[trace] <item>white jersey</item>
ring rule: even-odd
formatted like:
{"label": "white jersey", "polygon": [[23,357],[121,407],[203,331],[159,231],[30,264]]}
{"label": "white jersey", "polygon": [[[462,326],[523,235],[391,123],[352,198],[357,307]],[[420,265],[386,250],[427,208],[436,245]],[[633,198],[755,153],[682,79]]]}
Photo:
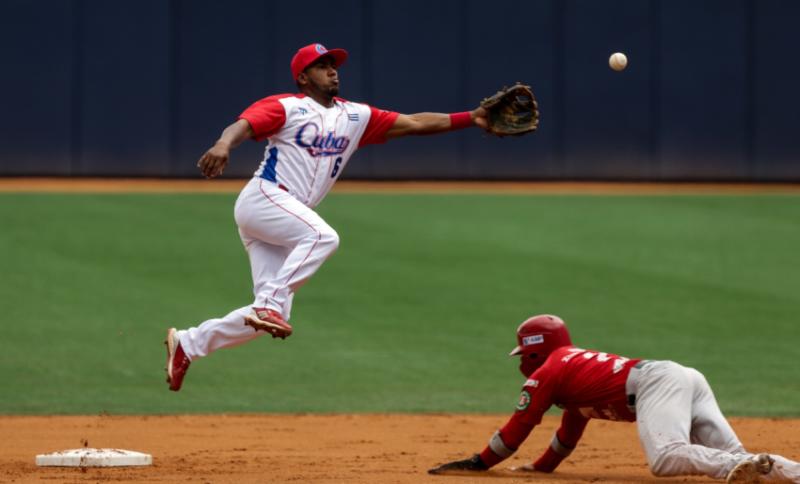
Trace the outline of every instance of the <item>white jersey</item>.
{"label": "white jersey", "polygon": [[239,118],[247,120],[254,131],[254,138],[259,141],[267,139],[264,158],[254,176],[273,182],[307,206],[312,208],[319,204],[339,177],[351,156],[362,145],[384,142],[386,133],[396,120],[398,113],[379,110],[365,104],[351,102],[335,97],[333,107],[326,108],[304,94],[283,94],[265,98],[256,102],[244,111]]}

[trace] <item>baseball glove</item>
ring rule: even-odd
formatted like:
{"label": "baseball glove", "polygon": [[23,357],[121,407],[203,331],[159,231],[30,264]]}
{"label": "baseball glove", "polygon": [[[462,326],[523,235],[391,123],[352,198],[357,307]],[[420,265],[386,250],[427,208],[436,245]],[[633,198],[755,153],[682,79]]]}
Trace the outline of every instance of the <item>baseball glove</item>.
{"label": "baseball glove", "polygon": [[456,470],[455,474],[461,471],[484,471],[488,469],[488,467],[482,460],[479,454],[475,454],[469,459],[450,462],[431,469],[427,472],[430,474],[446,474]]}
{"label": "baseball glove", "polygon": [[518,82],[509,88],[505,87],[494,95],[483,100],[480,104],[487,112],[488,127],[487,131],[499,137],[510,135],[518,136],[530,132],[536,131],[539,123],[539,117],[538,104],[532,91],[531,87]]}

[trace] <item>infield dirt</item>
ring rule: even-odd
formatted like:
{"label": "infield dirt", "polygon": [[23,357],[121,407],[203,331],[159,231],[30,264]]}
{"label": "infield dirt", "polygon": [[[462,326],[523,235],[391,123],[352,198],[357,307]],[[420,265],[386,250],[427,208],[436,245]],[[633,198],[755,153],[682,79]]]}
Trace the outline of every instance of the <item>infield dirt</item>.
{"label": "infield dirt", "polygon": [[[508,415],[270,415],[96,416],[0,417],[0,482],[190,482],[219,483],[294,482],[337,483],[501,483],[534,482],[580,483],[589,482],[620,483],[656,483],[715,482],[706,478],[656,478],[649,474],[634,424],[592,421],[576,451],[551,475],[518,475],[507,468],[532,461],[546,447],[560,419],[549,415],[514,456],[481,476],[430,476],[426,472],[430,467],[481,451],[493,431],[504,424]],[[120,448],[151,453],[154,465],[144,468],[40,468],[35,465],[35,455],[84,446]],[[800,420],[736,418],[730,420],[748,450],[767,451],[793,458],[800,456]]]}

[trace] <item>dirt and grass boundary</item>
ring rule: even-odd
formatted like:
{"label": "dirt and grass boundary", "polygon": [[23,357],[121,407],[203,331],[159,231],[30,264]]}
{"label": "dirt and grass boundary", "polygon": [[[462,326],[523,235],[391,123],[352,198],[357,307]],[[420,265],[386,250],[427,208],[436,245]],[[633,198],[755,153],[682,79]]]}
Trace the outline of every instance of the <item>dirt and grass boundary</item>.
{"label": "dirt and grass boundary", "polygon": [[[616,182],[508,181],[377,181],[343,180],[334,185],[333,193],[444,193],[537,194],[630,194],[635,195],[666,194],[800,194],[800,184],[778,183],[685,183]],[[144,178],[92,178],[12,177],[0,179],[0,192],[24,193],[28,192],[89,193],[237,193],[248,179],[166,179]]]}

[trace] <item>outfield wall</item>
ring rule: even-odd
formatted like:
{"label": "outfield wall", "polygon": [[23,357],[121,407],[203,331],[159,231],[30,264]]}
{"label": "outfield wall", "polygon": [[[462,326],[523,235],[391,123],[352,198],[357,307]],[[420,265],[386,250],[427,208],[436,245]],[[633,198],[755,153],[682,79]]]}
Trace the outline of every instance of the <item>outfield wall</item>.
{"label": "outfield wall", "polygon": [[[800,116],[799,2],[788,0],[554,0],[481,2],[453,0],[392,2],[381,0],[303,1],[302,13],[292,3],[261,0],[5,0],[0,3],[0,53],[5,71],[0,81],[0,175],[151,176],[197,176],[195,160],[244,107],[262,96],[294,89],[287,65],[296,48],[312,41],[349,49],[352,57],[341,71],[344,97],[403,112],[464,110],[503,84],[521,80],[532,84],[539,96],[543,122],[537,135],[516,139],[492,140],[475,131],[399,141],[361,151],[344,173],[349,178],[627,179],[640,180],[800,180],[800,145],[794,137]],[[250,174],[261,156],[261,146],[251,142],[237,151],[229,176]],[[631,58],[628,70],[616,74],[605,65],[609,53],[624,50]]]}

